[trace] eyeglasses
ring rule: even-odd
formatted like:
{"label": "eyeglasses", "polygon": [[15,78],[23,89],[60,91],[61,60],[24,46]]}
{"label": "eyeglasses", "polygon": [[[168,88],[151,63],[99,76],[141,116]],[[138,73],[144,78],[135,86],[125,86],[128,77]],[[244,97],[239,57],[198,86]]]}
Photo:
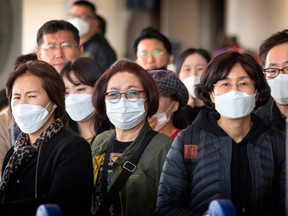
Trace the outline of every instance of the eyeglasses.
{"label": "eyeglasses", "polygon": [[56,45],[58,44],[52,43],[50,43],[46,45],[44,45],[40,48],[47,52],[52,53],[56,51],[58,47],[59,47],[60,47],[61,50],[65,52],[68,51],[72,50],[73,47],[77,47],[79,45],[75,43],[64,42],[60,44],[59,45],[59,46]]}
{"label": "eyeglasses", "polygon": [[[152,56],[154,57],[158,57],[162,55],[163,53],[163,51],[157,50],[153,50],[151,53]],[[139,55],[137,56],[141,58],[145,58],[149,57],[149,53],[147,52],[143,52]]]}
{"label": "eyeglasses", "polygon": [[131,102],[136,102],[140,97],[140,93],[142,92],[146,92],[143,90],[128,90],[130,91],[122,92],[123,93],[116,91],[112,91],[104,93],[104,96],[105,94],[107,100],[112,103],[116,103],[119,102],[120,99],[122,94],[124,94],[127,100]]}
{"label": "eyeglasses", "polygon": [[226,81],[222,80],[224,81],[219,81],[215,84],[212,84],[216,87],[223,91],[230,91],[235,84],[239,90],[244,91],[250,89],[251,86],[255,84],[254,83],[252,80],[242,80],[237,83],[233,83],[229,81]]}
{"label": "eyeglasses", "polygon": [[263,69],[263,71],[266,77],[269,78],[276,78],[280,73],[281,70],[284,74],[288,74],[288,66],[284,67],[282,69],[276,68],[269,68]]}
{"label": "eyeglasses", "polygon": [[68,18],[72,19],[73,18],[79,18],[83,20],[95,19],[95,16],[91,15],[84,14],[80,15],[77,15],[69,14]]}

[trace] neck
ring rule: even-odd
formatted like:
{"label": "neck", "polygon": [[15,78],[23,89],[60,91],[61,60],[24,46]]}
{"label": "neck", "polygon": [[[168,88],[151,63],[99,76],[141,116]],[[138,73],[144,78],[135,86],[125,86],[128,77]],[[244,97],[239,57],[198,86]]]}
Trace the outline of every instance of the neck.
{"label": "neck", "polygon": [[250,115],[242,119],[239,119],[235,120],[223,118],[221,115],[221,117],[217,122],[218,126],[222,128],[228,135],[230,137],[237,143],[241,142],[243,139],[247,134],[251,128],[252,124],[251,117]]}
{"label": "neck", "polygon": [[81,122],[77,122],[78,129],[79,131],[79,135],[85,139],[87,140],[92,138],[90,137],[94,137],[96,134],[94,127],[95,122],[95,118],[90,118],[89,120]]}
{"label": "neck", "polygon": [[189,99],[187,104],[192,107],[200,107],[204,106],[204,102],[203,101],[199,99],[193,98],[190,96],[189,95]]}
{"label": "neck", "polygon": [[134,141],[138,135],[140,131],[143,127],[145,123],[146,120],[143,120],[142,122],[133,128],[132,128],[128,130],[124,130],[117,128],[115,128],[116,134],[116,140],[120,141],[121,142],[127,142]]}
{"label": "neck", "polygon": [[179,130],[173,125],[173,121],[170,117],[170,121],[162,128],[157,132],[159,132],[164,134],[170,137],[174,134],[176,130]]}
{"label": "neck", "polygon": [[285,118],[288,118],[288,105],[282,105],[278,104],[275,100],[275,102],[278,108],[282,114],[283,116],[284,114]]}

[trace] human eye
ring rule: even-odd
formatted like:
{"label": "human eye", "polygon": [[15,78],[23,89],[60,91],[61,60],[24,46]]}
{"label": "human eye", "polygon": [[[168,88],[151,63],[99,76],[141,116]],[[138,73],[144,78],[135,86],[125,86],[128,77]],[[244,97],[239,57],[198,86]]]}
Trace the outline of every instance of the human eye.
{"label": "human eye", "polygon": [[248,86],[249,85],[248,81],[241,81],[237,84],[239,87],[243,86],[241,87]]}
{"label": "human eye", "polygon": [[144,58],[148,57],[148,53],[146,52],[142,52],[141,57],[146,57]]}
{"label": "human eye", "polygon": [[162,53],[162,51],[158,50],[154,50],[152,53],[153,56],[156,57],[161,55]]}
{"label": "human eye", "polygon": [[106,95],[109,100],[118,99],[120,95],[120,92],[114,91],[110,92],[107,92]]}
{"label": "human eye", "polygon": [[282,69],[283,71],[283,73],[288,74],[288,66],[287,66]]}
{"label": "human eye", "polygon": [[80,92],[86,91],[85,90],[85,88],[79,88],[75,91]]}
{"label": "human eye", "polygon": [[64,49],[73,47],[72,46],[72,44],[67,42],[65,42],[61,44],[61,48]]}
{"label": "human eye", "polygon": [[269,73],[277,73],[278,71],[278,69],[276,68],[266,68],[264,71],[264,72]]}
{"label": "human eye", "polygon": [[135,90],[130,90],[126,92],[127,97],[132,98],[133,98],[139,95],[140,92]]}
{"label": "human eye", "polygon": [[219,84],[219,86],[224,87],[230,87],[232,84],[229,82],[223,82]]}
{"label": "human eye", "polygon": [[42,48],[45,50],[50,51],[54,51],[56,49],[56,45],[54,44],[48,44]]}

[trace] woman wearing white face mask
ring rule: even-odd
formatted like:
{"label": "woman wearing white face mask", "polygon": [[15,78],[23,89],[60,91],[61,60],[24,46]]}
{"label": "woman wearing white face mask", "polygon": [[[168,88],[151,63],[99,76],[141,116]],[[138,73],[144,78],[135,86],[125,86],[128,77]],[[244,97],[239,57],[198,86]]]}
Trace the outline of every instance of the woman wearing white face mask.
{"label": "woman wearing white face mask", "polygon": [[200,78],[207,66],[211,59],[210,55],[208,51],[204,49],[188,48],[182,52],[178,59],[176,63],[176,74],[179,78],[184,84],[187,88],[189,92],[189,99],[187,104],[184,108],[185,121],[189,124],[193,121],[199,112],[205,107],[203,101],[196,97],[195,92],[195,85],[200,84]]}
{"label": "woman wearing white face mask", "polygon": [[150,118],[149,119],[149,123],[151,127],[155,130],[168,136],[173,139],[177,136],[181,129],[185,129],[187,125],[185,124],[183,112],[183,107],[185,107],[188,101],[188,97],[189,97],[187,88],[185,86],[179,79],[174,72],[165,70],[157,70],[153,71],[149,71],[149,73],[155,81],[159,90],[160,95],[159,102],[159,107],[157,113]]}
{"label": "woman wearing white face mask", "polygon": [[63,121],[65,110],[64,98],[65,94],[65,87],[61,78],[57,72],[52,66],[45,62],[39,61],[34,61],[22,64],[13,72],[9,76],[6,85],[7,95],[11,103],[11,108],[14,119],[22,132],[18,137],[15,144],[16,147],[10,149],[5,157],[3,165],[3,173],[0,185],[0,209],[1,215],[35,215],[36,210],[40,204],[47,203],[54,203],[59,205],[64,215],[89,215],[93,184],[93,173],[91,151],[90,147],[86,141],[80,137],[73,134],[65,129]]}
{"label": "woman wearing white face mask", "polygon": [[[136,63],[123,60],[119,60],[108,69],[100,78],[96,83],[93,98],[93,103],[98,114],[104,119],[108,118],[115,127],[115,130],[106,131],[96,137],[92,144],[92,148],[94,171],[95,194],[94,199],[94,210],[97,215],[133,215],[144,216],[155,215],[155,209],[158,183],[162,167],[172,140],[165,135],[160,133],[154,134],[146,119],[155,114],[158,108],[159,99],[157,87],[154,81],[147,71]],[[117,190],[111,189],[116,187],[126,170],[129,170],[130,177],[123,180],[124,184],[120,184]],[[136,155],[140,162],[133,162]],[[144,149],[143,152],[138,153],[139,149]],[[109,213],[107,212],[110,206]]]}
{"label": "woman wearing white face mask", "polygon": [[270,90],[261,69],[252,56],[235,52],[227,52],[216,57],[211,61],[201,78],[201,82],[196,88],[196,94],[212,111],[202,110],[191,125],[179,133],[172,145],[163,168],[158,194],[157,207],[157,215],[174,215],[178,214],[203,215],[208,208],[210,202],[214,199],[230,199],[234,203],[238,215],[285,215],[285,140],[282,133],[266,124],[262,119],[251,113],[254,107],[261,106],[269,100]]}
{"label": "woman wearing white face mask", "polygon": [[91,143],[96,136],[98,134],[106,130],[111,129],[112,126],[108,120],[102,121],[96,113],[94,107],[92,103],[92,98],[93,88],[96,82],[102,74],[102,70],[98,64],[92,59],[87,57],[81,57],[67,63],[66,63],[60,73],[61,76],[65,84],[66,90],[65,105],[66,111],[69,116],[68,128],[73,131],[77,133],[84,138],[85,138],[88,143]]}

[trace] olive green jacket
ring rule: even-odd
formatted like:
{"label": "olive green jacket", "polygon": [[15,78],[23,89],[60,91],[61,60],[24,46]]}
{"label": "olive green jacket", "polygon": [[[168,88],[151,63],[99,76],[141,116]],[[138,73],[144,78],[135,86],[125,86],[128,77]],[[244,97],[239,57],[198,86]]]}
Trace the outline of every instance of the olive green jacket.
{"label": "olive green jacket", "polygon": [[[115,215],[130,216],[147,216],[156,214],[156,203],[158,186],[162,168],[168,152],[172,143],[172,139],[165,135],[158,132],[152,139],[144,151],[138,163],[135,171],[131,175],[121,190],[117,199],[113,204],[115,212]],[[92,148],[94,172],[94,185],[95,185],[101,163],[103,161],[108,142],[110,137],[115,135],[115,130],[109,130],[98,135],[94,140],[92,144]],[[112,183],[116,180],[126,159],[130,159],[135,151],[137,150],[141,142],[140,138],[151,129],[148,123],[146,122],[136,139],[131,143],[123,153],[122,157],[120,157],[114,162],[113,171]]]}

